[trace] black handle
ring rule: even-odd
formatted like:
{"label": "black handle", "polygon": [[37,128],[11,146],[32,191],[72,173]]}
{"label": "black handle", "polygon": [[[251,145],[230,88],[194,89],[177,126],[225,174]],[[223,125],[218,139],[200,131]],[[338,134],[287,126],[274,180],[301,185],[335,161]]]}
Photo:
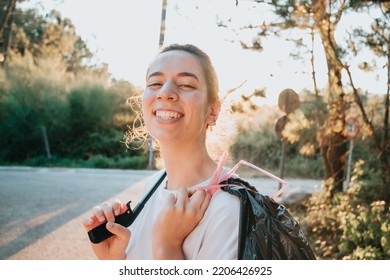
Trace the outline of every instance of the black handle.
{"label": "black handle", "polygon": [[[130,205],[130,201],[126,204],[128,208],[126,212],[122,214],[115,217],[115,223],[120,224],[125,227],[129,227],[134,221],[137,217],[143,208],[146,203],[154,192],[159,186],[166,176],[166,171],[163,174],[143,200],[136,205],[133,212]],[[88,234],[90,241],[95,244],[99,243],[105,240],[113,235],[113,234],[106,229],[106,222],[89,231]]]}
{"label": "black handle", "polygon": [[[105,222],[89,231],[88,234],[90,241],[95,244],[99,243],[105,240],[113,235],[110,231],[107,230],[106,226],[107,222]],[[115,217],[115,223],[117,223],[125,227],[127,227],[131,225],[134,221],[137,215],[134,215],[133,211],[132,211],[130,206],[130,202],[128,202],[127,205],[128,208],[126,212]]]}

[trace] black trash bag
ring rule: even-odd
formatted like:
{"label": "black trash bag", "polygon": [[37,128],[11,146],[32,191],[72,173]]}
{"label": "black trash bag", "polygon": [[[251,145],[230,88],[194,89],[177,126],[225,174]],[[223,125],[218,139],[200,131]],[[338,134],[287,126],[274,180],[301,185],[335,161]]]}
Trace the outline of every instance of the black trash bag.
{"label": "black trash bag", "polygon": [[271,197],[260,194],[252,185],[238,178],[231,178],[219,184],[224,185],[221,189],[231,194],[239,197],[240,201],[239,249],[238,252],[238,259],[253,260],[315,260],[316,258],[303,232],[298,223],[284,206],[276,202]]}

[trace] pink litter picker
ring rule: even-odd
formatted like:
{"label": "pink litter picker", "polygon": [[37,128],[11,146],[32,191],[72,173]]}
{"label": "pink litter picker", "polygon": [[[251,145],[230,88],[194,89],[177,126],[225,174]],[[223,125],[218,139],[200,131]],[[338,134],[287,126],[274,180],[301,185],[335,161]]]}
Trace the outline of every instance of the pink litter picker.
{"label": "pink litter picker", "polygon": [[[266,176],[273,179],[281,184],[281,188],[274,194],[272,195],[272,199],[276,200],[275,199],[280,196],[280,195],[288,184],[287,182],[271,173],[265,170],[264,170],[257,166],[244,160],[240,160],[226,175],[219,179],[223,168],[228,157],[228,152],[225,151],[222,155],[220,159],[216,170],[215,171],[211,181],[209,185],[197,188],[198,189],[203,189],[208,191],[212,195],[223,186],[232,186],[232,184],[226,185],[228,184],[220,184],[233,176],[238,168],[242,165],[245,165],[254,169]],[[238,188],[242,186],[237,185]]]}

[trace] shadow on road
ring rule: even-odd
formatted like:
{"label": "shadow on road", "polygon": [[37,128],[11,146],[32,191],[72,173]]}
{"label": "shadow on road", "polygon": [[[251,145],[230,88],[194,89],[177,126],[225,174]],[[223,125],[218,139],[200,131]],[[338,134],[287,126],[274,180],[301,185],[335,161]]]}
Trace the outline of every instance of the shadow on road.
{"label": "shadow on road", "polygon": [[[116,197],[136,183],[155,173],[152,171],[110,170],[88,169],[6,168],[0,167],[0,252],[0,259],[25,258],[19,253],[27,248],[39,243],[46,238],[46,243],[51,242],[57,243],[51,247],[67,251],[66,247],[60,246],[65,242],[77,241],[85,239],[81,221],[78,217],[88,212],[93,206],[111,198]],[[34,256],[38,259],[52,258],[53,254],[42,252],[53,244],[42,244],[35,248],[35,252],[29,252],[29,257]],[[78,223],[71,223],[69,227],[76,227],[62,236],[51,234],[76,219]],[[79,256],[83,259],[83,253]],[[47,240],[47,236],[52,236]],[[88,240],[84,241],[88,245]]]}

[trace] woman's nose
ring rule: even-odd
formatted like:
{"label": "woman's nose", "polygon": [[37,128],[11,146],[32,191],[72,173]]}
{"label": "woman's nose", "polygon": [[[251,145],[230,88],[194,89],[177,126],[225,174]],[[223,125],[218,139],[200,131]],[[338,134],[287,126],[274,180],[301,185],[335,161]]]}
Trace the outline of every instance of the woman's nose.
{"label": "woman's nose", "polygon": [[176,85],[171,81],[166,81],[160,89],[160,90],[157,96],[157,99],[162,99],[166,100],[175,101],[178,99],[178,89]]}

